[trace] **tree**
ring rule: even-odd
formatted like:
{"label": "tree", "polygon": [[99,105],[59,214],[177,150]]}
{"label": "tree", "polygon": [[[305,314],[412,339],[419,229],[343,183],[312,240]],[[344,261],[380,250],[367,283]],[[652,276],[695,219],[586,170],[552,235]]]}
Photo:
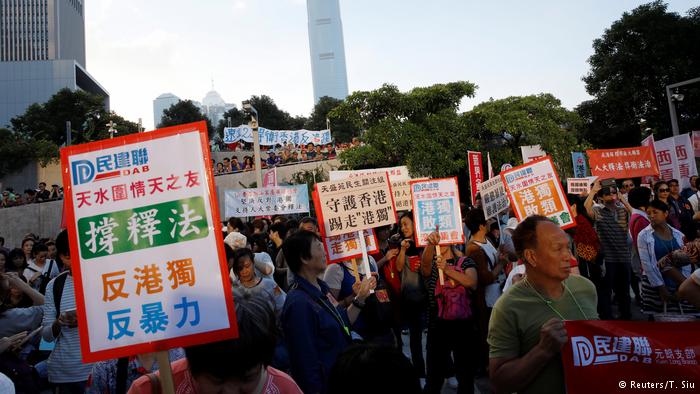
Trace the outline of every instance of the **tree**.
{"label": "tree", "polygon": [[498,100],[489,100],[478,105],[463,115],[465,127],[473,133],[473,138],[482,142],[476,150],[489,151],[495,169],[505,163],[522,164],[520,145],[539,145],[552,157],[559,174],[564,177],[572,173],[571,152],[588,149],[588,144],[577,139],[577,131],[581,126],[582,121],[577,114],[562,107],[560,100],[550,94],[541,94],[526,96],[514,96]]}
{"label": "tree", "polygon": [[[650,127],[658,139],[671,135],[669,114],[665,86],[700,76],[700,7],[690,10],[686,17],[667,11],[667,5],[661,1],[655,1],[625,13],[606,30],[602,37],[593,42],[594,54],[588,59],[591,69],[583,79],[589,94],[593,95],[594,99],[584,102],[576,109],[585,122],[581,135],[595,145],[602,147],[637,146],[642,138],[642,129]],[[700,84],[681,88],[685,99],[677,105],[681,133],[700,127]],[[647,124],[640,127],[643,118]]]}
{"label": "tree", "polygon": [[464,126],[462,117],[456,113],[462,97],[472,97],[476,86],[469,82],[454,82],[446,84],[438,84],[428,87],[415,88],[406,93],[400,92],[396,86],[387,84],[374,91],[357,91],[330,112],[331,119],[337,119],[351,126],[356,130],[365,130],[362,138],[366,145],[344,151],[339,157],[344,165],[351,168],[364,168],[383,167],[395,165],[407,165],[413,175],[438,177],[452,175],[466,168],[466,151],[469,146],[476,146],[478,143]]}
{"label": "tree", "polygon": [[[287,112],[280,109],[276,104],[273,99],[265,95],[256,96],[254,95],[248,100],[257,111],[258,115],[259,126],[272,130],[295,130],[303,128],[307,120],[304,116],[292,116]],[[234,108],[224,113],[224,118],[229,118],[232,127],[236,127],[242,124],[248,124],[250,117],[245,115],[243,111],[237,108]],[[227,125],[226,120],[221,120],[215,129],[218,136],[223,136],[223,130]]]}
{"label": "tree", "polygon": [[184,124],[205,120],[206,121],[209,138],[213,138],[214,130],[211,122],[191,100],[182,100],[172,105],[164,111],[161,122],[157,127],[159,128]]}
{"label": "tree", "polygon": [[341,104],[344,101],[327,96],[324,96],[319,99],[304,126],[307,130],[322,130],[328,128],[327,121],[329,121],[334,141],[339,142],[350,142],[353,137],[359,137],[359,130],[353,127],[353,125],[347,122],[342,118],[335,118],[331,120],[329,115],[332,110]]}

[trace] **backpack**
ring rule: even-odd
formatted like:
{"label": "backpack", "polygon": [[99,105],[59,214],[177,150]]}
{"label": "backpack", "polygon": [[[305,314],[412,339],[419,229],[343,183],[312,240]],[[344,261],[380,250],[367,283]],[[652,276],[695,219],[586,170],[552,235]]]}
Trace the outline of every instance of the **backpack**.
{"label": "backpack", "polygon": [[[468,319],[472,316],[471,305],[471,299],[469,295],[469,291],[462,285],[450,279],[446,278],[443,286],[436,280],[435,295],[438,307],[438,313],[437,317],[444,320],[461,320]],[[463,272],[461,267],[462,263],[466,257],[461,257],[453,268],[459,272]]]}
{"label": "backpack", "polygon": [[53,295],[56,314],[57,319],[60,315],[60,305],[63,291],[67,277],[69,272],[65,271],[54,278],[54,282],[52,290]]}
{"label": "backpack", "polygon": [[38,291],[43,295],[45,294],[47,285],[51,280],[52,279],[50,276],[53,269],[54,259],[50,260],[48,270],[42,274],[39,280],[39,287]]}

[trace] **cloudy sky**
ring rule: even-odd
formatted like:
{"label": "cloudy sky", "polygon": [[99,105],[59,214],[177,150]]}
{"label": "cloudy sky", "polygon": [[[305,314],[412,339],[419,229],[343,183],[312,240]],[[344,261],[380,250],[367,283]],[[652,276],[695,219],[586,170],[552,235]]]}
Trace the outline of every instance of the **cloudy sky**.
{"label": "cloudy sky", "polygon": [[[561,99],[565,107],[572,108],[588,97],[581,79],[588,69],[586,60],[592,53],[591,42],[624,13],[645,2],[629,0],[434,0],[340,0],[350,91],[375,89],[384,83],[394,83],[402,89],[458,80],[468,80],[480,86],[475,97],[462,101],[463,111],[487,99],[549,92]],[[226,101],[238,105],[252,95],[266,94],[274,99],[280,107],[294,115],[309,115],[313,102],[305,0],[86,0],[87,70],[110,92],[112,109],[133,121],[142,118],[146,129],[153,125],[152,99],[165,92],[200,101],[213,85]],[[670,0],[669,10],[683,13],[697,4],[697,0]]]}

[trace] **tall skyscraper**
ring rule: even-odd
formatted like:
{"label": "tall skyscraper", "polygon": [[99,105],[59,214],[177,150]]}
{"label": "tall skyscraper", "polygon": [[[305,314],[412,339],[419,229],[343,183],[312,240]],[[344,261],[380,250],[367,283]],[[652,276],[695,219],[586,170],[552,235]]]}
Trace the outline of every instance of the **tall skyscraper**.
{"label": "tall skyscraper", "polygon": [[348,95],[348,87],[342,24],[340,13],[339,0],[307,0],[308,29],[314,96],[314,101],[318,102],[321,97],[326,96],[343,99]]}
{"label": "tall skyscraper", "polygon": [[162,118],[165,110],[169,108],[180,101],[180,98],[171,93],[165,93],[160,95],[155,99],[153,100],[154,120],[154,129],[158,128],[158,125],[162,122]]}
{"label": "tall skyscraper", "polygon": [[84,0],[0,0],[0,127],[6,126],[11,118],[23,113],[29,105],[46,101],[59,90],[65,88],[84,90],[104,97],[105,107],[109,109],[109,94],[86,70]]}

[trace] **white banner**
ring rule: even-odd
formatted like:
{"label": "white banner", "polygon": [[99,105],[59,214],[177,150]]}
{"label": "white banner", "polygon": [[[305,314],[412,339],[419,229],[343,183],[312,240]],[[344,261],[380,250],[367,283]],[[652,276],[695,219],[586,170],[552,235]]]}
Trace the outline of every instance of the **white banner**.
{"label": "white banner", "polygon": [[674,137],[676,155],[678,162],[678,170],[680,177],[678,179],[680,183],[681,189],[690,187],[690,177],[698,174],[695,159],[693,144],[690,134],[688,133],[680,135]]}
{"label": "white banner", "polygon": [[[305,145],[312,143],[315,145],[323,145],[331,143],[332,139],[330,130],[311,131],[303,129],[301,130],[271,130],[259,127],[259,143],[262,145],[284,145],[288,143],[296,145]],[[242,125],[238,127],[230,127],[224,128],[224,134],[223,139],[224,143],[232,143],[241,141],[253,143],[252,128],[246,125]]]}
{"label": "white banner", "polygon": [[482,182],[480,185],[479,191],[482,199],[482,207],[484,211],[485,217],[487,220],[498,215],[500,213],[509,207],[509,201],[502,178],[498,176]]}
{"label": "white banner", "polygon": [[296,213],[305,213],[309,211],[308,189],[306,183],[301,185],[285,186],[273,186],[261,188],[225,190],[225,211],[226,217],[250,217],[272,215],[284,215]]}
{"label": "white banner", "polygon": [[524,165],[525,164],[528,163],[539,158],[546,156],[546,152],[543,151],[540,145],[532,145],[528,146],[520,146]]}
{"label": "white banner", "polygon": [[567,178],[567,193],[577,195],[590,193],[591,188],[591,184],[599,177],[593,176],[592,177],[574,178]]}
{"label": "white banner", "polygon": [[676,152],[676,144],[673,136],[668,138],[654,142],[655,151],[660,174],[660,179],[667,181],[671,179],[680,179],[680,174]]}
{"label": "white banner", "polygon": [[333,170],[329,171],[329,177],[330,181],[335,181],[353,177],[388,173],[390,182],[403,181],[407,181],[411,179],[408,170],[406,166],[399,166],[395,167],[359,170]]}

